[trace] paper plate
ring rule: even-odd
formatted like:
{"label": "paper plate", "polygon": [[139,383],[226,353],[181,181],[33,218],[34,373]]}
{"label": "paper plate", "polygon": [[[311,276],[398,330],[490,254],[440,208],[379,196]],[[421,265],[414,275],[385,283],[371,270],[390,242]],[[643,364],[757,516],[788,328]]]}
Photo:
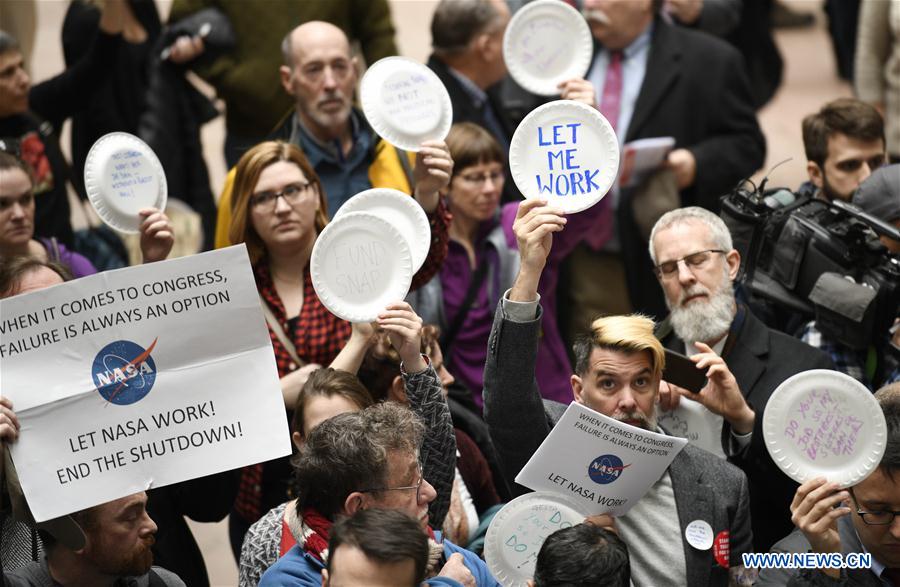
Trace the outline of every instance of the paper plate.
{"label": "paper plate", "polygon": [[658,422],[669,434],[689,440],[691,444],[712,453],[721,458],[725,458],[721,439],[723,419],[711,412],[699,402],[682,397],[677,408],[670,411],[657,410],[657,416]]}
{"label": "paper plate", "polygon": [[504,35],[503,48],[504,59],[510,74],[517,83],[530,92],[545,96],[560,95],[558,84],[571,78],[584,78],[590,67],[593,51],[593,41],[590,29],[585,19],[575,8],[559,0],[537,0],[527,4],[517,11],[509,23]]}
{"label": "paper plate", "polygon": [[412,254],[412,268],[414,273],[421,267],[427,256],[431,241],[431,228],[426,214],[415,198],[398,190],[387,188],[374,188],[355,195],[342,205],[335,216],[335,220],[346,213],[362,211],[377,215],[394,225],[406,239]]}
{"label": "paper plate", "polygon": [[403,300],[407,295],[412,279],[412,258],[406,239],[394,225],[377,215],[365,212],[345,213],[327,225],[317,238],[311,256],[310,267],[314,288],[321,302],[336,316],[352,322],[373,322],[389,303]]}
{"label": "paper plate", "polygon": [[614,184],[619,166],[619,147],[616,135],[610,124],[596,109],[576,101],[560,100],[540,106],[526,116],[515,131],[510,145],[509,160],[511,174],[521,193],[527,198],[542,197],[569,213],[585,210],[600,201]]}
{"label": "paper plate", "polygon": [[164,171],[157,157],[147,144],[133,135],[122,132],[113,132],[105,135],[96,141],[88,153],[84,167],[84,182],[89,201],[101,219],[109,226],[124,233],[138,233],[141,222],[138,212],[141,208],[153,207],[161,210],[165,209],[167,198],[167,185]]}
{"label": "paper plate", "polygon": [[769,454],[783,472],[799,483],[821,476],[845,488],[856,484],[868,476],[879,464],[885,449],[886,437],[886,422],[882,411],[872,394],[864,385],[844,373],[831,370],[811,370],[794,375],[780,384],[768,401],[763,418],[763,435]]}
{"label": "paper plate", "polygon": [[535,492],[523,495],[506,504],[494,517],[486,533],[484,553],[486,563],[493,576],[505,587],[524,587],[532,577],[538,553],[545,539],[555,531],[582,523],[588,515],[582,511],[580,504],[562,495],[549,492]]}
{"label": "paper plate", "polygon": [[365,116],[376,132],[391,144],[408,151],[419,151],[421,142],[428,140],[443,140],[448,134],[452,121],[452,105],[446,89],[436,74],[424,65],[407,58],[394,56],[383,58],[372,65],[363,76],[360,86],[360,99]]}

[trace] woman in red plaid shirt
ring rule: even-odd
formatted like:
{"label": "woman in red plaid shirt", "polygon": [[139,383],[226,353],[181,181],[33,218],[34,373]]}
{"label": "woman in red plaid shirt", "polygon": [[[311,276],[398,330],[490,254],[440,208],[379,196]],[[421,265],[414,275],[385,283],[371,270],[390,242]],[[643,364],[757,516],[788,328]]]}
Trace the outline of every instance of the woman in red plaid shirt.
{"label": "woman in red plaid shirt", "polygon": [[[327,200],[319,178],[300,149],[289,143],[270,141],[255,146],[243,156],[237,165],[233,191],[233,212],[229,235],[231,242],[246,244],[261,297],[295,348],[288,350],[269,326],[286,409],[291,409],[310,372],[329,363],[335,358],[350,336],[351,325],[329,312],[319,300],[312,285],[309,262],[315,240],[328,221]],[[430,149],[417,160],[415,196],[431,220],[432,240],[428,258],[413,279],[413,289],[425,283],[439,270],[447,251],[449,215],[438,194],[449,180],[452,163],[445,144],[442,149]],[[229,523],[232,550],[238,558],[243,537],[250,525],[271,508],[285,501],[291,473],[288,457],[244,468],[239,493]],[[303,364],[299,364],[291,355],[296,355]]]}

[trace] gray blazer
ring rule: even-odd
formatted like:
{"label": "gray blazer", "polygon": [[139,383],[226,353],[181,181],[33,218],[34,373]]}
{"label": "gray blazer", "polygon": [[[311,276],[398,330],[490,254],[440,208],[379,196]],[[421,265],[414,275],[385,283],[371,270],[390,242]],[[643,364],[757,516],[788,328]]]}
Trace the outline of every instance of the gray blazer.
{"label": "gray blazer", "polygon": [[[811,586],[850,587],[881,587],[885,584],[869,569],[851,569],[842,572],[841,581],[836,581],[816,570],[782,569],[767,569],[761,571],[754,586],[771,587],[780,586],[803,587]],[[838,530],[841,542],[842,554],[865,552],[849,517],[846,516],[838,520]],[[795,529],[792,533],[775,544],[769,552],[805,553],[810,551],[810,543],[799,529]]]}
{"label": "gray blazer", "polygon": [[[543,441],[564,410],[565,406],[543,401],[534,378],[534,371],[542,309],[534,321],[520,323],[506,320],[499,305],[490,336],[484,379],[484,415],[508,482],[515,496],[531,491],[514,483],[514,478]],[[739,469],[707,452],[688,445],[676,457],[669,469],[675,495],[677,514],[683,537],[687,524],[697,519],[707,521],[716,533],[727,529],[730,534],[730,564],[739,567],[743,552],[752,552],[748,486],[746,477]],[[692,587],[728,585],[729,573],[715,562],[712,549],[701,552],[682,540],[686,564],[688,584]]]}

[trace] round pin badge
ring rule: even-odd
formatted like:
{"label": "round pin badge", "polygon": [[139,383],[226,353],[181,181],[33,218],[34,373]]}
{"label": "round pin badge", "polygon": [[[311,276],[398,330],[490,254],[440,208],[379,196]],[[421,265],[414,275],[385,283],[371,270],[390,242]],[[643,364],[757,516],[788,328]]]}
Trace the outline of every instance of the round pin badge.
{"label": "round pin badge", "polygon": [[714,539],[713,530],[709,523],[703,520],[694,520],[688,524],[685,530],[685,537],[687,541],[693,548],[704,551],[712,548]]}

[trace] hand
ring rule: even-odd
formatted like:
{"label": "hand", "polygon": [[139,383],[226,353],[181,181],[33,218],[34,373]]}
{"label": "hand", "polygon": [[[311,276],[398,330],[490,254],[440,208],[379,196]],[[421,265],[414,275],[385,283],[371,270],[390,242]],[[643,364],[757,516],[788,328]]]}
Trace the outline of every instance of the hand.
{"label": "hand", "polygon": [[599,527],[610,531],[618,535],[618,530],[613,516],[608,514],[601,514],[587,517],[584,522],[584,523]]}
{"label": "hand", "polygon": [[691,395],[689,391],[664,380],[660,380],[658,399],[659,408],[665,411],[670,411],[676,409],[680,404],[680,397],[683,395]]}
{"label": "hand", "polygon": [[696,394],[688,390],[669,384],[681,394],[700,403],[712,412],[721,416],[728,421],[735,433],[740,434],[746,434],[752,431],[755,420],[755,414],[746,401],[733,375],[721,357],[707,345],[701,342],[694,343],[701,352],[690,357],[699,370],[706,369],[707,385]]}
{"label": "hand", "polygon": [[282,377],[280,380],[285,407],[290,410],[295,409],[298,396],[303,387],[306,383],[310,375],[315,371],[322,368],[321,364],[308,363]]}
{"label": "hand", "polygon": [[695,24],[700,17],[703,6],[703,0],[665,0],[665,9],[670,15],[681,23],[689,25]]}
{"label": "hand", "polygon": [[144,263],[148,263],[166,259],[174,244],[174,231],[167,216],[155,208],[146,208],[138,212],[143,219],[140,228],[140,245]]}
{"label": "hand", "polygon": [[581,102],[593,107],[597,106],[594,88],[592,82],[579,78],[573,78],[560,83],[557,87],[560,90],[561,98],[567,100],[572,100]]}
{"label": "hand", "polygon": [[408,373],[417,373],[427,369],[427,364],[421,354],[421,335],[423,321],[407,302],[397,302],[387,306],[384,312],[378,315],[377,323],[388,335],[391,344],[399,354],[403,364],[404,370]]}
{"label": "hand", "polygon": [[437,208],[440,191],[449,185],[454,163],[446,143],[442,141],[424,141],[416,157],[414,172],[415,192],[414,196],[427,213],[431,213]]}
{"label": "hand", "polygon": [[0,441],[7,442],[14,442],[18,437],[20,426],[16,415],[12,408],[12,402],[6,397],[0,397]]}
{"label": "hand", "polygon": [[[813,552],[820,553],[841,553],[841,542],[837,526],[838,519],[851,513],[849,506],[849,492],[840,490],[838,485],[820,477],[805,482],[798,488],[790,506],[792,523],[803,532],[810,544]],[[826,574],[830,570],[839,571],[838,569],[822,569]]]}
{"label": "hand", "polygon": [[531,199],[520,202],[513,227],[517,240],[520,258],[520,268],[510,296],[511,301],[533,301],[537,299],[537,286],[548,256],[552,247],[552,233],[562,231],[567,221],[561,208],[549,206],[545,200]]}
{"label": "hand", "polygon": [[693,154],[687,149],[676,149],[669,152],[666,164],[674,173],[679,190],[682,190],[693,185],[696,177],[696,160]]}
{"label": "hand", "polygon": [[464,559],[462,555],[458,553],[453,553],[445,564],[438,575],[450,578],[456,581],[466,587],[476,587],[476,582],[471,572],[464,563]]}
{"label": "hand", "polygon": [[199,35],[189,36],[179,36],[174,43],[164,50],[163,55],[163,59],[167,59],[177,64],[183,64],[194,60],[204,52],[205,46],[203,38]]}
{"label": "hand", "polygon": [[367,347],[374,341],[375,335],[375,323],[365,322],[355,322],[351,324],[351,338],[363,344]]}

